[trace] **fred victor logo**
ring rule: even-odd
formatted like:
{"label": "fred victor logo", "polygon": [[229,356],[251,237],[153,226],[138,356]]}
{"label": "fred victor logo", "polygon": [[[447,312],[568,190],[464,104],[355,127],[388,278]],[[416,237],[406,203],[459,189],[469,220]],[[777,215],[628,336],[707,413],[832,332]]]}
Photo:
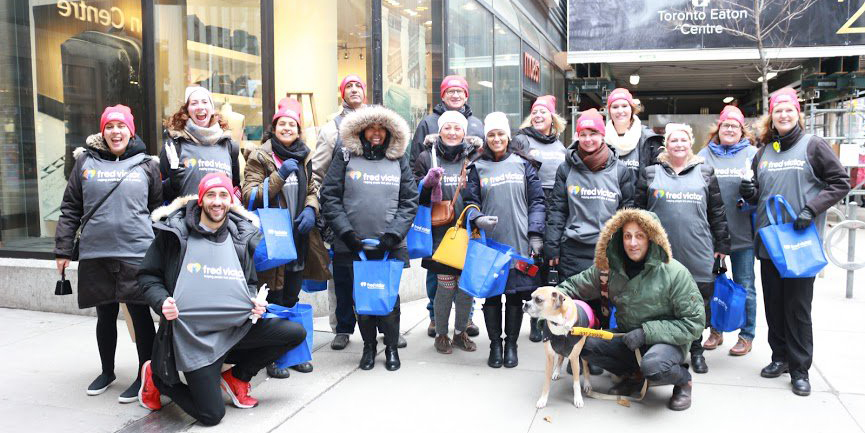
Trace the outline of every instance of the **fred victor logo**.
{"label": "fred victor logo", "polygon": [[665,197],[666,191],[661,189],[657,189],[653,194],[654,198],[659,199],[661,199]]}
{"label": "fred victor logo", "polygon": [[189,263],[186,268],[188,272],[193,273],[201,272],[200,271],[202,267],[200,263]]}
{"label": "fred victor logo", "polygon": [[98,182],[108,182],[117,181],[125,177],[127,181],[137,181],[141,179],[141,173],[137,171],[130,172],[120,169],[110,170],[82,169],[82,180],[94,180]]}
{"label": "fred victor logo", "polygon": [[364,174],[360,171],[356,170],[350,170],[352,171],[348,171],[347,175],[350,179],[355,180],[360,180],[363,175]]}
{"label": "fred victor logo", "polygon": [[365,185],[383,185],[398,186],[400,181],[400,175],[378,174],[371,174],[356,170],[349,170],[346,174],[349,179],[356,181],[360,180]]}
{"label": "fred victor logo", "polygon": [[605,188],[585,188],[578,185],[572,185],[567,188],[570,195],[580,199],[613,201],[617,201],[618,194]]}
{"label": "fred victor logo", "polygon": [[516,183],[522,183],[525,181],[525,177],[523,174],[513,173],[504,173],[504,174],[482,178],[480,179],[482,187],[493,187],[505,184]]}
{"label": "fred victor logo", "polygon": [[83,170],[82,171],[82,178],[86,180],[92,179],[95,178],[96,172],[96,170],[90,169],[85,169]]}
{"label": "fred victor logo", "polygon": [[208,279],[228,279],[241,281],[245,281],[245,275],[241,269],[236,269],[220,266],[213,266],[203,265],[200,263],[195,262],[186,264],[186,272],[193,274],[202,274],[203,278]]}
{"label": "fred victor logo", "polygon": [[762,170],[766,170],[769,172],[783,171],[790,170],[800,170],[804,168],[805,162],[804,160],[796,159],[789,159],[785,160],[773,162],[769,161],[761,161],[759,168]]}
{"label": "fred victor logo", "polygon": [[703,194],[692,192],[670,192],[672,191],[657,189],[652,194],[656,200],[664,200],[673,203],[702,203],[704,196]]}

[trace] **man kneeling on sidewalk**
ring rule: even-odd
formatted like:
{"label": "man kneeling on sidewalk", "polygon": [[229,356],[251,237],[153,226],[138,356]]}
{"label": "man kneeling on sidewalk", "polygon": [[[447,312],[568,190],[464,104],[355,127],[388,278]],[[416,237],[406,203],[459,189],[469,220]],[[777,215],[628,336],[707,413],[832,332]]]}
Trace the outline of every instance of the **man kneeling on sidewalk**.
{"label": "man kneeling on sidewalk", "polygon": [[[617,332],[626,333],[623,337],[610,340],[591,338],[587,340],[581,356],[593,364],[625,379],[610,390],[610,394],[629,395],[641,389],[643,377],[655,385],[675,385],[668,407],[673,410],[684,410],[690,408],[692,386],[690,373],[684,362],[690,344],[702,333],[705,316],[702,298],[695,282],[687,269],[672,257],[670,245],[665,230],[653,213],[635,209],[625,209],[616,213],[606,224],[596,245],[594,265],[560,284],[557,288],[572,297],[584,300],[601,299],[602,305],[615,305],[616,311]],[[638,366],[634,351],[639,349],[642,354],[642,365]]]}
{"label": "man kneeling on sidewalk", "polygon": [[[152,215],[156,237],[145,256],[138,275],[138,280],[148,303],[161,317],[152,360],[142,366],[139,400],[144,407],[153,410],[161,409],[160,395],[165,394],[201,424],[217,425],[225,415],[224,390],[237,408],[253,408],[259,402],[249,395],[251,378],[287,351],[303,342],[306,332],[300,324],[279,319],[258,319],[254,325],[249,316],[260,317],[265,313],[266,302],[257,300],[257,284],[252,255],[260,239],[257,218],[233,201],[231,180],[222,173],[206,175],[200,182],[198,196],[180,197],[171,204],[154,211]],[[223,363],[235,364],[233,368],[221,373]],[[180,383],[178,371],[184,372],[186,384]]]}

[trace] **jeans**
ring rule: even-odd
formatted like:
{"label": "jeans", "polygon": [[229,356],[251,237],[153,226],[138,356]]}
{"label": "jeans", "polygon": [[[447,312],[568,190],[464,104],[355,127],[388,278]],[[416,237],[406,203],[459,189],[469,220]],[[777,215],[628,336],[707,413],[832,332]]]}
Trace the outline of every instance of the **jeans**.
{"label": "jeans", "polygon": [[730,254],[730,258],[733,275],[733,280],[747,290],[747,295],[745,307],[746,315],[746,321],[739,333],[739,337],[751,341],[755,338],[756,315],[757,303],[756,299],[755,278],[755,273],[754,271],[755,259],[753,247],[742,250],[734,251]]}
{"label": "jeans", "polygon": [[638,367],[634,351],[628,349],[621,338],[615,338],[611,340],[605,340],[598,338],[588,338],[580,356],[593,365],[600,367],[616,375],[620,376],[634,372],[639,368],[642,372],[645,378],[658,385],[684,385],[691,380],[691,375],[683,364],[684,360],[680,347],[664,343],[660,343],[649,346],[643,346],[640,350],[643,355],[642,366]]}
{"label": "jeans", "polygon": [[427,310],[429,311],[430,320],[434,320],[434,302],[436,295],[438,282],[437,278],[437,274],[429,271],[427,271],[426,278],[426,291],[428,298]]}

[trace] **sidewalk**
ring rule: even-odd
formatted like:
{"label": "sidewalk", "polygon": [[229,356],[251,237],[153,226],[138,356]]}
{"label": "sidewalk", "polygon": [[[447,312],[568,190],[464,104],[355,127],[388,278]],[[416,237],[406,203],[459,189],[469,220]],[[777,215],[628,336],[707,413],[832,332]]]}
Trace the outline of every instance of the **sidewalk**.
{"label": "sidewalk", "polygon": [[[117,381],[101,396],[87,397],[83,390],[98,373],[98,357],[94,334],[95,318],[0,308],[0,381],[5,387],[0,399],[0,431],[62,432],[165,431],[217,432],[261,431],[298,432],[350,431],[355,432],[392,431],[433,432],[445,431],[558,432],[588,429],[607,431],[672,431],[727,432],[732,430],[802,432],[865,432],[865,375],[861,370],[865,348],[855,344],[865,342],[865,273],[859,272],[855,299],[844,299],[845,273],[830,264],[824,278],[817,280],[813,305],[815,360],[810,373],[813,395],[805,398],[791,394],[788,374],[776,379],[761,379],[758,371],[770,360],[762,311],[762,296],[758,293],[758,328],[753,353],[741,358],[728,357],[727,351],[735,342],[735,333],[726,333],[723,347],[706,353],[710,373],[696,376],[692,409],[678,414],[665,408],[672,386],[650,388],[644,401],[625,407],[612,402],[585,398],[585,407],[579,410],[572,405],[571,377],[566,374],[554,384],[546,409],[534,409],[543,380],[544,358],[542,345],[528,342],[527,317],[519,343],[520,365],[513,369],[490,369],[486,364],[488,346],[479,309],[474,318],[482,330],[475,353],[437,354],[426,332],[427,319],[424,300],[403,304],[402,324],[409,346],[401,351],[402,368],[396,372],[385,371],[381,353],[372,372],[357,369],[362,343],[357,332],[345,351],[331,351],[328,319],[316,318],[314,373],[295,373],[287,380],[266,379],[263,371],[254,381],[253,395],[262,401],[259,407],[245,411],[229,407],[224,421],[214,428],[195,425],[172,404],[153,414],[136,404],[120,405],[115,398],[135,377],[136,354],[123,322],[118,322]],[[609,376],[592,377],[593,385],[602,392],[610,385]]]}

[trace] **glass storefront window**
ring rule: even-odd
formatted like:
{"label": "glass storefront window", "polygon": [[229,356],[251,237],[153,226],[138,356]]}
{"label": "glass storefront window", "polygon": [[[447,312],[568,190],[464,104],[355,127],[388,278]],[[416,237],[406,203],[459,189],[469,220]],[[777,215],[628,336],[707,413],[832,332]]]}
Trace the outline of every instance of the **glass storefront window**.
{"label": "glass storefront window", "polygon": [[516,11],[510,0],[494,0],[493,7],[498,18],[515,29],[519,29],[519,24]]}
{"label": "glass storefront window", "polygon": [[521,122],[521,100],[520,89],[521,83],[520,54],[521,42],[518,36],[510,30],[500,21],[496,19],[494,29],[494,40],[495,56],[494,60],[495,70],[495,111],[500,111],[506,113],[512,129],[516,129]]}
{"label": "glass storefront window", "polygon": [[392,1],[384,0],[382,11],[382,30],[383,104],[400,114],[407,122],[412,130],[439,100],[437,92],[435,100],[431,91],[432,85],[431,31],[432,25],[429,0],[410,0]]}
{"label": "glass storefront window", "polygon": [[448,74],[457,74],[466,77],[470,90],[470,97],[468,103],[471,107],[474,115],[481,119],[493,109],[493,19],[492,14],[474,0],[449,0],[447,14],[447,38]]}
{"label": "glass storefront window", "polygon": [[211,90],[215,108],[228,124],[232,137],[244,147],[260,139],[262,132],[262,85],[260,0],[223,0],[215,1],[193,0],[159,0],[155,9],[156,95],[158,137],[162,137],[162,122],[172,116],[184,103],[185,87],[196,84]]}
{"label": "glass storefront window", "polygon": [[541,67],[541,91],[543,95],[554,94],[552,78],[553,74],[553,67],[552,63],[543,58],[540,59]]}

